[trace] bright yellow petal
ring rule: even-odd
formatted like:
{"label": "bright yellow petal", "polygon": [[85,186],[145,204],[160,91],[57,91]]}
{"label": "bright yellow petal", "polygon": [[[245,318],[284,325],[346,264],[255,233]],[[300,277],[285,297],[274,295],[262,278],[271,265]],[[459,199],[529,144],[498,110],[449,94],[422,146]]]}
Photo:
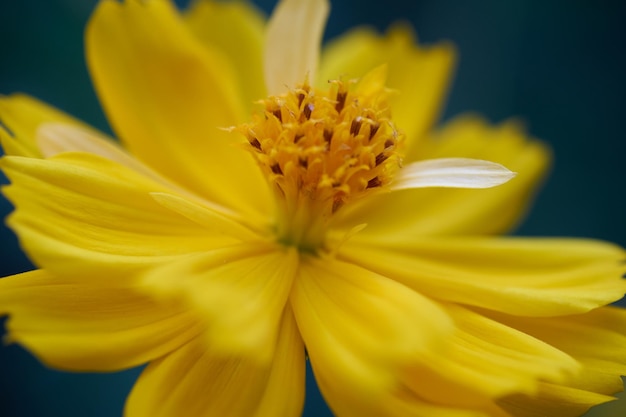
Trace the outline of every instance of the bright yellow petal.
{"label": "bright yellow petal", "polygon": [[89,129],[78,125],[72,125],[64,123],[43,123],[37,128],[35,142],[39,150],[46,159],[64,152],[83,152],[99,156],[118,163],[168,187],[185,192],[133,157],[111,139],[93,129]]}
{"label": "bright yellow petal", "polygon": [[209,201],[199,199],[197,196],[169,181],[135,158],[109,138],[94,130],[80,126],[61,123],[42,123],[36,131],[36,144],[44,157],[49,158],[65,152],[82,152],[99,156],[119,164],[134,171],[140,175],[156,182],[178,195],[152,192],[151,196],[162,205],[211,229],[225,222],[231,224],[230,233],[239,228],[247,239],[251,237],[251,230],[244,227],[255,228],[259,231],[264,231],[263,225],[255,224],[249,224],[249,219],[242,217],[237,213],[224,207]]}
{"label": "bright yellow petal", "polygon": [[[624,387],[621,376],[626,376],[626,361],[617,362],[613,360],[609,360],[584,357],[586,358],[576,357],[582,366],[582,370],[573,378],[568,381],[568,385],[587,391],[612,395],[621,392]],[[591,343],[598,345],[596,341],[586,340],[583,344],[589,345]]]}
{"label": "bright yellow petal", "polygon": [[586,391],[604,395],[611,395],[623,389],[620,376],[626,375],[626,315],[626,309],[610,307],[605,307],[590,311],[586,314],[546,319],[537,319],[514,317],[500,314],[488,313],[493,318],[509,326],[513,327],[542,340],[571,355],[583,365],[580,373],[562,381],[562,385],[574,389]]}
{"label": "bright yellow petal", "polygon": [[216,233],[236,238],[240,240],[251,240],[258,239],[260,234],[265,234],[269,228],[259,228],[257,224],[250,224],[245,217],[241,217],[237,213],[233,213],[220,206],[212,204],[208,202],[190,198],[185,198],[179,195],[169,193],[155,192],[149,193],[154,200],[164,207],[183,216]]}
{"label": "bright yellow petal", "polygon": [[191,7],[184,14],[185,20],[192,33],[211,51],[218,49],[228,60],[229,65],[223,69],[230,71],[236,75],[243,104],[248,109],[248,113],[252,114],[254,102],[267,96],[263,74],[263,63],[262,58],[264,35],[264,18],[258,10],[252,4],[243,1],[231,2],[220,2],[212,0],[199,0],[192,3]]}
{"label": "bright yellow petal", "polygon": [[264,56],[264,73],[268,94],[277,95],[283,93],[289,88],[293,88],[304,82],[306,77],[313,82],[316,78],[322,37],[329,10],[328,0],[283,0],[278,2],[267,25]]}
{"label": "bright yellow petal", "polygon": [[481,409],[495,408],[494,400],[505,395],[519,392],[533,394],[537,392],[541,381],[562,381],[567,376],[575,375],[579,368],[578,363],[568,355],[544,342],[519,331],[464,308],[448,304],[445,309],[455,322],[456,332],[450,340],[450,347],[444,354],[434,360],[417,365],[410,369],[405,378],[406,385],[418,396],[436,404]]}
{"label": "bright yellow petal", "polygon": [[298,264],[298,256],[296,251],[261,242],[253,242],[190,256],[151,271],[143,279],[146,290],[167,298],[182,299],[206,321],[208,342],[215,352],[234,355],[244,355],[265,362],[271,359],[278,330],[278,324],[287,299]]}
{"label": "bright yellow petal", "polygon": [[230,356],[217,356],[207,349],[204,339],[198,338],[166,357],[150,364],[143,372],[132,391],[126,405],[125,417],[170,417],[174,416],[233,417],[295,417],[300,415],[304,398],[304,355],[302,342],[288,310],[283,318],[273,363],[261,367],[256,362]]}
{"label": "bright yellow petal", "polygon": [[[461,417],[512,417],[502,411],[499,407],[491,406],[487,409],[478,409],[465,406],[456,407],[437,404],[424,400],[402,385],[375,395],[368,391],[364,391],[358,386],[346,379],[344,374],[325,363],[317,363],[312,361],[312,365],[318,385],[326,401],[336,416],[341,417],[347,416],[370,417]],[[451,391],[450,396],[455,395]]]}
{"label": "bright yellow petal", "polygon": [[456,329],[439,356],[416,357],[415,363],[398,371],[400,380],[394,388],[376,395],[359,391],[359,386],[346,380],[344,375],[328,364],[313,359],[313,351],[309,349],[314,370],[322,392],[337,415],[390,416],[469,416],[510,417],[495,401],[505,395],[517,392],[535,393],[544,389],[545,379],[562,381],[564,377],[573,375],[578,369],[578,363],[566,354],[537,339],[464,308],[448,305],[446,310],[454,320]]}
{"label": "bright yellow petal", "polygon": [[95,86],[112,126],[132,153],[165,176],[196,191],[204,196],[247,213],[265,212],[269,204],[269,191],[250,155],[236,146],[244,140],[221,129],[240,123],[245,118],[232,75],[222,69],[222,59],[201,45],[188,30],[170,2],[165,0],[129,0],[123,3],[111,0],[104,0],[99,4],[88,25],[86,36],[87,61]]}
{"label": "bright yellow petal", "polygon": [[[445,338],[451,331],[451,324],[448,318],[437,305],[414,291],[383,276],[376,274],[354,265],[329,258],[306,257],[302,259],[299,276],[295,281],[291,296],[291,301],[297,321],[313,365],[329,372],[365,395],[380,396],[396,383],[397,370],[408,362],[427,357],[442,346]],[[323,370],[324,378],[331,378]]]}
{"label": "bright yellow petal", "polygon": [[42,156],[36,141],[38,128],[45,123],[62,123],[84,129],[89,129],[86,125],[66,114],[36,99],[24,94],[15,94],[8,96],[0,96],[0,142],[6,155],[37,157]]}
{"label": "bright yellow petal", "polygon": [[550,154],[544,145],[536,141],[529,141],[516,123],[510,122],[494,127],[477,118],[461,117],[450,123],[422,145],[418,159],[423,160],[442,158],[470,158],[496,162],[516,173],[515,177],[508,182],[492,189],[474,190],[433,188],[409,190],[382,195],[354,208],[352,213],[346,212],[342,225],[351,228],[354,224],[369,223],[364,232],[373,236],[383,233],[413,234],[417,236],[432,235],[489,234],[506,233],[517,224],[525,213],[549,165]]}
{"label": "bright yellow petal", "polygon": [[590,407],[613,400],[612,397],[587,391],[545,383],[542,385],[540,394],[534,397],[528,397],[523,395],[513,396],[501,401],[501,406],[516,417],[558,416],[561,417],[578,417],[584,414]]}
{"label": "bright yellow petal", "polygon": [[622,347],[626,345],[626,309],[613,307],[605,307],[593,310],[585,314],[569,317],[559,317],[547,320],[527,319],[516,319],[512,317],[497,316],[502,320],[515,326],[528,333],[538,337],[577,357],[602,359],[612,361],[617,363],[626,364],[626,351]]}
{"label": "bright yellow petal", "polygon": [[3,157],[0,164],[12,183],[2,191],[17,208],[7,222],[17,233],[25,250],[36,264],[60,275],[74,275],[107,274],[114,270],[116,275],[160,264],[177,256],[234,243],[240,230],[234,229],[231,235],[224,233],[234,228],[226,220],[219,222],[220,216],[215,216],[215,227],[203,227],[164,207],[151,196],[151,192],[172,193],[170,189],[112,161],[93,155],[81,153],[65,153],[46,160],[18,157]]}
{"label": "bright yellow petal", "polygon": [[551,316],[584,312],[620,299],[626,291],[626,280],[621,279],[626,268],[623,263],[626,253],[623,249],[611,244],[591,240],[526,238],[414,238],[410,236],[399,237],[395,235],[391,237],[380,236],[375,240],[367,240],[357,234],[342,246],[339,252],[340,258],[391,278],[433,298],[480,307],[522,316]]}
{"label": "bright yellow petal", "polygon": [[305,349],[291,308],[287,306],[283,315],[279,337],[270,375],[261,401],[252,417],[264,417],[268,416],[283,417],[297,417],[301,416],[304,403],[305,389]]}
{"label": "bright yellow petal", "polygon": [[388,64],[388,75],[387,86],[395,91],[391,99],[393,121],[406,134],[409,149],[419,146],[423,135],[435,122],[445,99],[455,59],[455,52],[451,45],[445,44],[425,48],[417,46],[415,37],[410,28],[403,26],[394,26],[382,37],[371,30],[362,28],[354,30],[332,42],[323,50],[320,67],[319,84],[324,86],[329,79],[336,79],[341,76],[354,77],[361,77],[374,68],[382,64]]}
{"label": "bright yellow petal", "polygon": [[133,367],[162,356],[178,348],[201,332],[200,322],[174,304],[157,303],[119,280],[110,279],[97,279],[91,275],[76,279],[54,276],[42,270],[38,270],[0,279],[0,312],[10,314],[7,325],[10,341],[14,341],[24,346],[46,364],[60,369],[87,371],[110,371]]}
{"label": "bright yellow petal", "polygon": [[44,103],[26,95],[17,94],[6,97],[0,97],[0,120],[8,130],[0,129],[0,139],[6,155],[25,156],[36,158],[47,158],[62,152],[78,151],[95,154],[119,163],[153,179],[159,182],[167,182],[156,173],[129,154],[112,139],[102,133],[80,121]]}

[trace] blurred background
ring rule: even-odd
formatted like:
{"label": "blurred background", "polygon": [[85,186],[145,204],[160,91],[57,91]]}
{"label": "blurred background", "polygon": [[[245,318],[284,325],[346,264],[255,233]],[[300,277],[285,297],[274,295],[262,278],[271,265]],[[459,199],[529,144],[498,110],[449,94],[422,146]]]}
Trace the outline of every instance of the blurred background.
{"label": "blurred background", "polygon": [[[555,156],[553,171],[528,218],[516,233],[521,235],[576,236],[608,240],[626,246],[626,190],[624,173],[626,102],[626,2],[619,0],[586,1],[582,0],[481,0],[473,1],[433,0],[387,0],[380,2],[357,0],[334,1],[326,33],[327,40],[354,26],[366,24],[383,30],[395,20],[411,21],[423,44],[449,40],[457,45],[460,55],[457,74],[443,119],[468,111],[479,113],[496,123],[513,116],[524,121],[531,135],[542,139],[553,148]],[[97,1],[91,0],[44,0],[18,1],[2,0],[0,4],[0,95],[21,91],[35,96],[105,131],[109,130],[93,91],[84,62],[82,36],[84,25]],[[13,345],[0,348],[0,417],[112,417],[121,416],[124,399],[140,370],[133,370],[115,374],[71,374],[48,370],[20,347]],[[33,268],[22,253],[12,232],[3,226],[0,230],[0,277]],[[305,416],[331,416],[309,377]],[[610,405],[593,414],[617,417],[625,415]],[[0,198],[0,217],[4,218],[12,209],[6,200]],[[273,7],[275,0],[254,2],[268,14]],[[189,2],[179,1],[181,8]]]}

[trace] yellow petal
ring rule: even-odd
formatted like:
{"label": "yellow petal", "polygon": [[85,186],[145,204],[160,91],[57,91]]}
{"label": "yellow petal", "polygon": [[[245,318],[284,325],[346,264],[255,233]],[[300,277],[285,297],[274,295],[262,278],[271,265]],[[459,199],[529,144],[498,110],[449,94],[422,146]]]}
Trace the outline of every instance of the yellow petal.
{"label": "yellow petal", "polygon": [[0,97],[0,120],[5,124],[8,131],[0,130],[0,140],[7,155],[25,156],[37,158],[47,158],[62,152],[79,151],[95,154],[119,163],[155,180],[174,187],[162,177],[130,155],[113,140],[102,133],[78,120],[46,104],[26,95],[17,94],[6,97]]}
{"label": "yellow petal", "polygon": [[417,159],[422,160],[441,158],[470,158],[496,162],[517,174],[508,182],[493,189],[479,190],[447,189],[415,189],[381,195],[353,208],[351,212],[345,211],[342,226],[350,229],[354,224],[369,223],[364,233],[374,235],[395,233],[421,235],[500,234],[508,231],[517,224],[525,213],[549,164],[549,152],[541,143],[527,140],[525,135],[518,125],[512,122],[493,127],[478,119],[466,117],[451,122],[427,142],[423,143]]}
{"label": "yellow petal", "polygon": [[589,412],[584,415],[587,417],[621,417],[626,415],[626,391],[622,391],[622,392],[616,395],[614,400],[592,408]]}
{"label": "yellow petal", "polygon": [[169,417],[173,416],[236,417],[295,417],[301,414],[304,397],[304,357],[303,346],[290,312],[286,311],[282,321],[276,353],[271,364],[260,366],[253,361],[231,356],[219,356],[208,350],[204,339],[198,338],[162,359],[151,363],[144,371],[134,387],[126,404],[125,415],[129,417]]}
{"label": "yellow petal", "polygon": [[[542,389],[545,379],[561,380],[579,368],[577,362],[565,354],[543,342],[464,308],[448,305],[446,309],[455,322],[455,332],[449,337],[447,346],[437,356],[419,357],[411,364],[399,371],[400,381],[396,387],[376,395],[358,390],[358,385],[348,382],[325,363],[312,361],[318,382],[325,397],[337,415],[390,416],[468,416],[511,417],[494,402],[501,396],[517,392],[535,393]],[[310,355],[315,353],[309,348]]]}
{"label": "yellow petal", "polygon": [[96,279],[92,276],[86,276],[76,279],[52,275],[42,270],[38,270],[0,279],[0,312],[11,315],[7,324],[9,340],[23,345],[47,365],[62,369],[86,371],[107,371],[118,370],[139,365],[175,350],[200,333],[201,328],[197,320],[174,304],[157,303],[122,281],[111,279]]}
{"label": "yellow petal", "polygon": [[241,1],[233,2],[220,2],[212,0],[200,0],[192,3],[190,8],[184,14],[185,20],[190,30],[202,43],[205,47],[212,51],[216,49],[226,57],[230,65],[224,68],[236,75],[243,104],[248,109],[248,113],[252,115],[253,103],[267,96],[263,74],[263,66],[262,57],[264,34],[264,19],[260,12],[250,3]]}
{"label": "yellow petal", "polygon": [[[582,366],[582,370],[573,378],[568,381],[567,385],[575,387],[582,390],[607,394],[613,394],[621,392],[624,387],[621,376],[626,376],[626,361],[617,362],[609,360],[584,357],[586,358],[576,357]],[[593,341],[594,344],[598,342]]]}
{"label": "yellow petal", "polygon": [[40,124],[37,129],[35,141],[39,150],[44,157],[48,158],[63,152],[83,152],[97,155],[118,163],[156,181],[173,188],[176,187],[144,164],[134,158],[112,140],[99,132],[76,125],[49,122]]}
{"label": "yellow petal", "polygon": [[[177,195],[154,192],[150,194],[155,200],[165,207],[174,211],[211,229],[219,231],[221,224],[228,224],[228,231],[221,231],[234,237],[238,229],[241,233],[236,236],[242,238],[250,238],[255,236],[250,229],[246,229],[243,224],[247,220],[231,210],[219,205],[205,200],[203,201],[189,192],[164,178],[144,164],[134,158],[110,139],[94,130],[74,125],[55,123],[42,123],[36,133],[36,143],[44,157],[48,158],[63,152],[78,151],[100,156],[128,168],[145,177],[155,181],[175,192],[185,195],[187,199]],[[251,224],[247,227],[259,226]]]}
{"label": "yellow petal", "polygon": [[621,375],[626,375],[626,313],[625,309],[610,307],[603,307],[581,315],[539,319],[514,317],[501,314],[488,313],[493,318],[509,326],[513,327],[542,340],[571,355],[579,361],[583,366],[580,373],[561,383],[571,388],[593,392],[605,395],[612,395],[622,389]]}
{"label": "yellow petal", "polygon": [[233,213],[220,206],[214,205],[209,202],[192,199],[188,199],[178,195],[159,192],[153,192],[149,194],[161,205],[211,230],[215,233],[222,234],[236,238],[240,240],[247,240],[258,239],[259,235],[255,233],[257,231],[263,233],[263,229],[256,229],[257,224],[248,224],[247,219],[240,217],[237,213]]}
{"label": "yellow petal", "polygon": [[269,94],[277,95],[304,82],[305,78],[314,81],[316,77],[322,37],[329,10],[328,0],[280,0],[277,5],[268,23],[265,45],[264,66],[266,85]]}
{"label": "yellow petal", "polygon": [[337,383],[348,384],[365,396],[381,396],[396,383],[397,369],[408,362],[427,357],[444,344],[443,340],[451,330],[449,319],[436,304],[410,289],[387,278],[354,265],[329,258],[305,257],[301,262],[300,274],[295,281],[291,296],[291,301],[298,324],[317,375],[323,379],[337,379]]}
{"label": "yellow petal", "polygon": [[[405,387],[399,385],[394,389],[378,393],[374,395],[370,392],[365,392],[354,384],[344,379],[341,373],[325,365],[312,362],[313,369],[317,383],[326,401],[336,416],[381,417],[402,417],[406,416],[421,417],[512,417],[494,405],[487,408],[475,408],[464,406],[457,407],[430,402],[419,397]],[[451,397],[455,394],[450,392]]]}
{"label": "yellow petal", "polygon": [[252,417],[264,417],[268,416],[285,417],[297,417],[301,416],[304,403],[305,365],[305,349],[291,308],[287,306],[283,315],[279,337],[270,375],[261,401]]}
{"label": "yellow petal", "polygon": [[114,271],[116,275],[156,265],[179,255],[234,243],[239,232],[236,228],[230,236],[223,233],[234,228],[225,221],[212,227],[200,227],[195,223],[157,203],[151,196],[151,192],[173,192],[168,188],[121,165],[95,155],[80,153],[65,153],[46,160],[17,157],[3,157],[0,164],[12,183],[2,191],[17,208],[7,222],[17,233],[25,250],[36,264],[61,275],[103,275]]}
{"label": "yellow petal", "polygon": [[592,309],[620,299],[626,291],[626,280],[621,279],[626,268],[623,263],[626,253],[622,248],[606,243],[591,240],[524,238],[416,238],[410,236],[379,236],[375,241],[356,234],[339,249],[340,258],[396,280],[426,295],[438,299],[476,306],[523,316],[551,316],[586,312]]}
{"label": "yellow petal", "polygon": [[38,157],[42,156],[36,141],[38,127],[45,123],[63,123],[68,125],[77,126],[83,129],[88,129],[87,126],[63,112],[27,95],[21,94],[14,94],[9,96],[0,96],[0,142],[6,155],[12,155]]}
{"label": "yellow petal", "polygon": [[405,378],[406,385],[419,397],[438,404],[479,409],[493,408],[495,399],[513,393],[521,393],[533,394],[537,392],[541,381],[562,381],[567,376],[575,375],[579,368],[578,363],[571,357],[548,344],[519,331],[464,308],[448,304],[445,309],[455,322],[456,332],[450,340],[450,347],[439,357],[410,368]]}
{"label": "yellow petal", "polygon": [[608,360],[618,363],[626,364],[626,351],[622,348],[626,343],[626,310],[622,308],[610,307],[603,307],[584,314],[570,317],[558,317],[544,320],[530,319],[516,319],[512,317],[497,316],[502,320],[515,326],[530,334],[536,335],[563,350],[577,357],[586,358],[594,358]]}
{"label": "yellow petal", "polygon": [[539,395],[532,397],[522,395],[512,396],[500,401],[502,407],[516,417],[558,416],[561,417],[578,417],[582,415],[592,406],[613,400],[612,397],[587,391],[551,384],[544,383],[541,387],[541,391]]}
{"label": "yellow petal", "polygon": [[271,359],[281,314],[285,306],[298,263],[297,252],[293,249],[286,249],[262,242],[252,242],[190,256],[150,271],[143,280],[147,290],[166,298],[182,299],[206,321],[208,342],[214,351],[225,354],[244,355],[265,362]]}
{"label": "yellow petal", "polygon": [[388,75],[387,86],[396,92],[391,99],[393,120],[400,130],[406,134],[409,150],[418,146],[423,135],[436,121],[446,95],[455,58],[455,51],[450,44],[442,44],[426,48],[417,46],[414,35],[410,28],[398,25],[391,28],[386,35],[382,37],[369,29],[355,29],[330,43],[323,51],[320,68],[319,84],[325,84],[328,79],[336,79],[341,76],[354,77],[362,77],[372,69],[382,64],[388,64]]}
{"label": "yellow petal", "polygon": [[378,66],[367,72],[359,79],[354,92],[359,95],[376,101],[385,100],[387,99],[388,93],[386,85],[388,76],[388,66],[386,63]]}
{"label": "yellow petal", "polygon": [[104,0],[98,6],[87,27],[86,40],[87,59],[96,89],[113,128],[134,155],[165,176],[211,199],[244,212],[257,213],[268,209],[269,191],[250,155],[236,146],[242,139],[221,129],[241,122],[244,116],[232,75],[222,69],[222,59],[205,48],[192,36],[170,2],[163,0],[138,1],[131,0],[121,3],[111,0]]}

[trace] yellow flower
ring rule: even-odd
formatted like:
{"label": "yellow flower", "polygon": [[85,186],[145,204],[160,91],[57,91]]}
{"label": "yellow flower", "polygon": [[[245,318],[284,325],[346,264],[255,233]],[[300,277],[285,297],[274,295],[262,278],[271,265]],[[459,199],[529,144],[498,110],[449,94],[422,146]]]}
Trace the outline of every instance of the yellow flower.
{"label": "yellow flower", "polygon": [[93,129],[29,97],[18,95],[0,98],[1,138],[6,155],[0,164],[12,183],[3,191],[17,208],[8,221],[39,270],[0,279],[0,312],[9,314],[10,340],[20,343],[49,366],[78,371],[113,371],[149,362],[131,393],[126,406],[126,416],[298,416],[304,401],[305,348],[324,397],[337,416],[577,416],[621,389],[620,375],[626,374],[626,311],[606,306],[624,295],[624,250],[608,243],[585,240],[494,237],[512,227],[522,214],[548,162],[543,145],[527,139],[514,123],[493,127],[474,117],[462,117],[436,132],[431,131],[454,59],[450,45],[417,48],[407,27],[394,27],[384,36],[360,28],[331,43],[319,57],[319,45],[329,6],[325,0],[282,0],[267,25],[247,4],[199,1],[181,17],[167,0],[101,1],[86,32],[88,65],[103,106],[125,149]]}

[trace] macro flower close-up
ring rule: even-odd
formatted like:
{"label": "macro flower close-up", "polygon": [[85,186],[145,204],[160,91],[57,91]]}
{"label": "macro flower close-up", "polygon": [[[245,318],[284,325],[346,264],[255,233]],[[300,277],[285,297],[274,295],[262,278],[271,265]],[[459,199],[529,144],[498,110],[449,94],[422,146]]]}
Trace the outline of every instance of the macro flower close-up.
{"label": "macro flower close-up", "polygon": [[511,120],[494,126],[477,115],[462,115],[437,125],[456,61],[456,49],[449,43],[421,46],[409,24],[394,24],[384,33],[358,27],[321,46],[331,6],[326,0],[280,0],[268,18],[248,3],[199,0],[180,11],[170,0],[100,0],[85,29],[85,52],[90,76],[114,137],[29,95],[17,93],[0,97],[1,168],[9,183],[1,191],[15,208],[6,220],[36,269],[0,279],[0,314],[6,315],[7,342],[22,346],[46,366],[69,372],[112,372],[145,365],[125,402],[125,417],[161,416],[292,417],[303,415],[307,362],[328,408],[338,417],[486,417],[579,416],[621,391],[626,368],[626,310],[612,305],[626,294],[626,251],[617,244],[591,239],[503,236],[520,223],[550,167],[551,153],[545,144],[528,136],[521,124]]}

